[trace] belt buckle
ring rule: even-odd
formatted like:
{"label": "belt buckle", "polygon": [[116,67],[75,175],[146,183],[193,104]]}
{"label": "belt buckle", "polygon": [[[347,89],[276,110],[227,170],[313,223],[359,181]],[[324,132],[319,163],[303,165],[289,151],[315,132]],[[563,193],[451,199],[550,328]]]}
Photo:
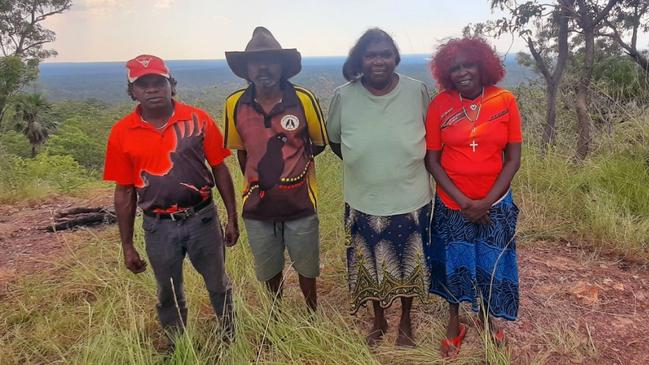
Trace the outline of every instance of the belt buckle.
{"label": "belt buckle", "polygon": [[176,214],[172,212],[168,214],[170,215],[169,216],[171,220],[175,222],[176,220],[175,215]]}
{"label": "belt buckle", "polygon": [[175,222],[175,221],[180,220],[185,220],[191,217],[195,214],[193,207],[191,207],[186,209],[179,212],[169,213],[171,220]]}
{"label": "belt buckle", "polygon": [[183,211],[184,215],[184,219],[190,218],[191,217],[195,215],[196,211],[195,211],[194,207],[190,207]]}

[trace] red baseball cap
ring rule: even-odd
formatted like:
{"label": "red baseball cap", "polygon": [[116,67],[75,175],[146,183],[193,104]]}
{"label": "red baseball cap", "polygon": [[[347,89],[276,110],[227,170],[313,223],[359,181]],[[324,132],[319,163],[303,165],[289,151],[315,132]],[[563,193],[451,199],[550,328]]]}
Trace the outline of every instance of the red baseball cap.
{"label": "red baseball cap", "polygon": [[152,74],[170,78],[170,71],[161,58],[151,55],[140,55],[128,61],[126,65],[128,81],[131,83],[143,76]]}

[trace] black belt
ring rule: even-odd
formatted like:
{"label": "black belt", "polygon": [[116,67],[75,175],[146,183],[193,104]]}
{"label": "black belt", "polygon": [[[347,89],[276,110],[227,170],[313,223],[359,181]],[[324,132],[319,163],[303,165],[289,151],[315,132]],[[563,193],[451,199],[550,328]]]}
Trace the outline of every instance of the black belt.
{"label": "black belt", "polygon": [[169,213],[158,213],[148,210],[143,211],[144,215],[161,219],[170,219],[174,221],[179,220],[184,220],[193,216],[201,210],[206,207],[212,204],[213,200],[212,197],[210,197],[193,206],[182,210],[177,212]]}

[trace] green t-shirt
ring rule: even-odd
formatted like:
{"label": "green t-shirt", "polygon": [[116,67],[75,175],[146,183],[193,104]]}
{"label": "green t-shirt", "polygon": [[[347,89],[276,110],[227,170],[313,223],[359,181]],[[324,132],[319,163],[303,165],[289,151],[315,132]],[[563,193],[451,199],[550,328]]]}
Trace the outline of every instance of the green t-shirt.
{"label": "green t-shirt", "polygon": [[346,83],[336,89],[329,110],[327,122],[327,131],[331,142],[341,144],[344,170],[344,198],[351,208],[372,215],[385,216],[407,213],[417,210],[432,200],[431,179],[425,167],[425,122],[426,112],[430,98],[426,86],[422,82],[399,74],[399,82],[391,92],[382,96],[374,96],[359,81]]}

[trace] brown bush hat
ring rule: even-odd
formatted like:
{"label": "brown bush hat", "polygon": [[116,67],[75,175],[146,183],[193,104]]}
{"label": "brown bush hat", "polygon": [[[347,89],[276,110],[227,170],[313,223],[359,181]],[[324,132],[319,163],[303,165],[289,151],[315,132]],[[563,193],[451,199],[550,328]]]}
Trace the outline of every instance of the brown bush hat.
{"label": "brown bush hat", "polygon": [[244,51],[235,51],[225,52],[226,61],[235,75],[248,80],[247,65],[248,56],[252,54],[267,54],[278,58],[282,65],[283,75],[287,80],[299,73],[301,69],[301,55],[295,48],[289,49],[283,49],[279,43],[268,29],[260,26],[254,29],[251,40],[248,43]]}

